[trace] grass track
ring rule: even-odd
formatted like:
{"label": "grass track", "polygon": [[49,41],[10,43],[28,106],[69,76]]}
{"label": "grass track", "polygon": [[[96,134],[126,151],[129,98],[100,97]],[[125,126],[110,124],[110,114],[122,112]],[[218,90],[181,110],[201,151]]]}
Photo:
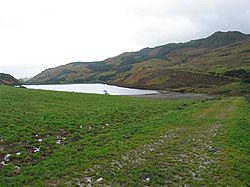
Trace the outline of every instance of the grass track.
{"label": "grass track", "polygon": [[[166,185],[173,186],[246,186],[250,185],[249,176],[249,136],[250,113],[249,104],[244,97],[230,97],[219,100],[187,100],[167,101],[151,100],[125,97],[57,92],[34,90],[18,89],[0,86],[0,102],[1,106],[0,113],[0,158],[6,165],[0,165],[1,177],[0,186],[78,186],[90,184],[97,186],[113,185],[118,186],[162,186]],[[6,159],[7,153],[12,155]],[[36,148],[41,149],[35,153]]]}

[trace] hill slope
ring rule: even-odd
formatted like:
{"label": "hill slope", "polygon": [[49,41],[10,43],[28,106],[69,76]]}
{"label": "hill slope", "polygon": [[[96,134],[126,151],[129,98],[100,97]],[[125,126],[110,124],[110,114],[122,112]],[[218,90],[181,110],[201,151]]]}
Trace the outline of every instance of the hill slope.
{"label": "hill slope", "polygon": [[243,92],[245,89],[240,82],[244,77],[244,81],[247,77],[224,76],[227,71],[242,69],[248,74],[250,67],[250,36],[236,31],[229,32],[217,32],[206,38],[191,41],[184,43],[173,43],[153,48],[145,48],[137,52],[127,52],[112,58],[107,59],[103,61],[91,62],[77,62],[68,64],[54,68],[48,69],[39,74],[27,82],[30,84],[43,84],[66,83],[74,83],[101,82],[118,85],[131,87],[157,89],[169,89],[195,91],[205,92],[216,89],[224,85],[229,88],[234,87],[240,88]]}
{"label": "hill slope", "polygon": [[12,76],[8,74],[2,73],[0,73],[0,86],[1,84],[5,85],[9,85],[13,86],[15,85],[19,85],[20,83],[17,79]]}

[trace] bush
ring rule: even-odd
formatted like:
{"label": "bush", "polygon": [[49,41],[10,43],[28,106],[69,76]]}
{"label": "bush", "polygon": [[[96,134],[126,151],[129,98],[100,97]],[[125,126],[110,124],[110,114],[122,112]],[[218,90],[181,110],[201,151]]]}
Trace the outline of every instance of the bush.
{"label": "bush", "polygon": [[244,83],[250,84],[250,78],[246,78],[241,81]]}
{"label": "bush", "polygon": [[223,75],[226,76],[238,78],[250,78],[250,72],[247,71],[243,69],[238,69],[240,70],[233,70],[225,72]]}

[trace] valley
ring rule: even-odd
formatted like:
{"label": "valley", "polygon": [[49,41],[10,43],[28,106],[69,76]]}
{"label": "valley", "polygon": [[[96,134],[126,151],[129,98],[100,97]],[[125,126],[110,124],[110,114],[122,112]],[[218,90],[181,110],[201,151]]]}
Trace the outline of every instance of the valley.
{"label": "valley", "polygon": [[[151,48],[145,48],[137,52],[126,52],[118,56],[101,61],[93,62],[75,62],[46,70],[25,82],[28,89],[13,86],[23,84],[9,74],[0,74],[0,186],[182,186],[249,186],[250,138],[249,130],[250,100],[250,36],[239,32],[229,32],[217,32],[206,38],[191,41],[184,43],[173,43]],[[32,85],[37,88],[44,86],[52,87],[63,86],[69,87],[80,86],[87,86],[89,90],[91,86],[83,83],[101,83],[124,87],[142,89],[132,92],[149,93],[144,95],[131,94],[127,96],[107,94],[112,86],[102,87],[101,92],[81,93],[75,93],[69,89],[58,91],[32,89]]]}

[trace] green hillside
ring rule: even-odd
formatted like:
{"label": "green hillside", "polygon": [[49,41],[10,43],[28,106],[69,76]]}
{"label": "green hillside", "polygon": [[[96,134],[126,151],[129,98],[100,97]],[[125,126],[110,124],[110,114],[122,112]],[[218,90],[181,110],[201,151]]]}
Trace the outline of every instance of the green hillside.
{"label": "green hillside", "polygon": [[8,74],[2,73],[0,73],[0,85],[7,85],[11,86],[20,85],[20,81],[19,81],[15,78],[12,76]]}
{"label": "green hillside", "polygon": [[0,85],[0,186],[6,187],[13,186],[146,186],[250,186],[249,174],[250,116],[249,100],[243,97],[225,97],[221,99],[207,100],[156,100],[117,96],[73,93],[12,88]]}
{"label": "green hillside", "polygon": [[[103,61],[95,62],[77,62],[68,64],[54,68],[48,69],[39,74],[27,82],[29,84],[44,84],[67,83],[72,83],[101,82],[129,87],[159,89],[173,89],[175,90],[214,93],[224,93],[235,92],[242,93],[249,92],[250,52],[250,36],[242,33],[234,31],[235,32],[217,32],[206,38],[191,41],[184,43],[173,43],[153,48],[145,48],[137,52],[127,52],[115,57],[107,59]],[[233,70],[242,70],[245,72],[244,76],[231,76],[229,72]]]}

